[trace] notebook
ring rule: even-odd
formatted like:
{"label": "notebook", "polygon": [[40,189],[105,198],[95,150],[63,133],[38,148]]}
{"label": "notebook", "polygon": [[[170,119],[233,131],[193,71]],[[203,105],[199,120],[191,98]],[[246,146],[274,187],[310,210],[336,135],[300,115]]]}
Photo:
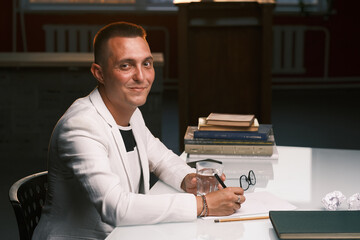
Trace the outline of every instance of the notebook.
{"label": "notebook", "polygon": [[280,239],[360,239],[360,211],[270,211],[269,214],[270,219],[276,233]]}

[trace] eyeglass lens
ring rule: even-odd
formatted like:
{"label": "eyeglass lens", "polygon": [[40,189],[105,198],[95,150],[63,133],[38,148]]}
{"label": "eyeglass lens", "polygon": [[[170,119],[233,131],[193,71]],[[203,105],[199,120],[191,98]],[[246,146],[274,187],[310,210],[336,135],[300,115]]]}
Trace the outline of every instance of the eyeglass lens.
{"label": "eyeglass lens", "polygon": [[248,174],[248,178],[246,175],[242,175],[240,178],[240,187],[244,189],[245,190],[247,190],[248,189],[250,185],[255,185],[256,183],[256,179],[255,174],[251,169]]}
{"label": "eyeglass lens", "polygon": [[255,185],[256,184],[256,180],[255,173],[251,170],[250,169],[248,176],[248,180],[250,181],[250,185]]}
{"label": "eyeglass lens", "polygon": [[247,177],[244,175],[243,174],[240,178],[240,187],[244,189],[245,190],[247,190],[249,187],[249,183]]}

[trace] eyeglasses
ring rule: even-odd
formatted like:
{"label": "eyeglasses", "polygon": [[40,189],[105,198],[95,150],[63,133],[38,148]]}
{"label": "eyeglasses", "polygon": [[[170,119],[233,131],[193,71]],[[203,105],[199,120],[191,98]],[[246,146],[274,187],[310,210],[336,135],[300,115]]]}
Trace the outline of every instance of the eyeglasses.
{"label": "eyeglasses", "polygon": [[250,185],[254,185],[256,184],[256,180],[255,173],[254,174],[253,170],[250,170],[248,174],[248,176],[244,175],[241,176],[239,180],[240,184],[240,187],[244,189],[245,190],[247,190],[248,189]]}

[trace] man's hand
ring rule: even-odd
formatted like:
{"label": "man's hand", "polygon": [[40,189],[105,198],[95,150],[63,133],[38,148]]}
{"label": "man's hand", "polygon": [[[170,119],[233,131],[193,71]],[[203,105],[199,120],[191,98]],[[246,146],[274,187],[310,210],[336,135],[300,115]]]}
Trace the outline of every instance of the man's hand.
{"label": "man's hand", "polygon": [[245,202],[246,199],[244,195],[244,191],[242,188],[238,187],[229,187],[224,189],[206,194],[207,201],[208,207],[208,214],[212,216],[221,216],[233,214],[235,211],[241,208],[241,204]]}
{"label": "man's hand", "polygon": [[185,176],[181,184],[181,187],[185,192],[194,194],[195,196],[197,193],[197,186],[196,173],[190,173]]}
{"label": "man's hand", "polygon": [[[188,193],[193,193],[195,196],[197,193],[197,186],[196,173],[190,173],[185,176],[182,182],[181,187],[184,191]],[[222,173],[221,178],[224,182],[226,179],[225,175],[223,174]],[[222,186],[219,184],[218,188],[221,189],[222,189]]]}

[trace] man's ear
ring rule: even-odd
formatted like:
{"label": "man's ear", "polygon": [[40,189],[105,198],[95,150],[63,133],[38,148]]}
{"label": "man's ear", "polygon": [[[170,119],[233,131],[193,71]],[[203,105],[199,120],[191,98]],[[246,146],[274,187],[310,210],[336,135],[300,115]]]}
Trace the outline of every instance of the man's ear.
{"label": "man's ear", "polygon": [[96,78],[99,83],[104,84],[104,79],[101,66],[95,63],[92,63],[91,70],[92,73],[95,78]]}

